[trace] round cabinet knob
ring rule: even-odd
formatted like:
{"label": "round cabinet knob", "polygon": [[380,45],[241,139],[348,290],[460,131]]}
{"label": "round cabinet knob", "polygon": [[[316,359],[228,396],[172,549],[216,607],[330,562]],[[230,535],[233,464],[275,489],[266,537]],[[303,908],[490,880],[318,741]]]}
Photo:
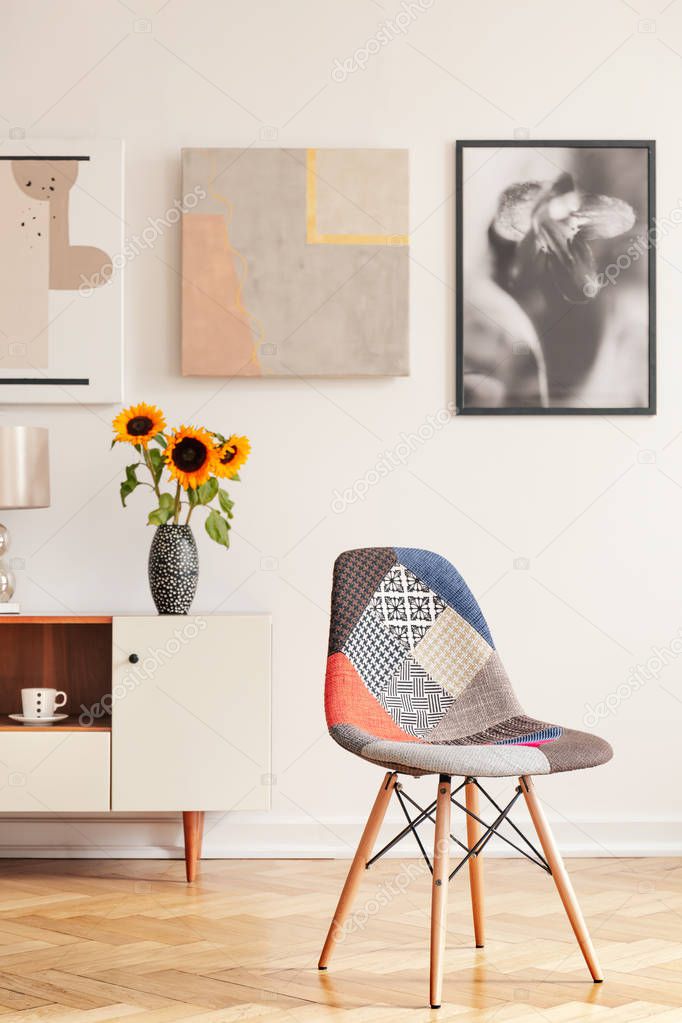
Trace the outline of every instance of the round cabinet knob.
{"label": "round cabinet knob", "polygon": [[128,659],[130,663],[135,664],[139,662],[139,656],[135,653],[131,653]]}

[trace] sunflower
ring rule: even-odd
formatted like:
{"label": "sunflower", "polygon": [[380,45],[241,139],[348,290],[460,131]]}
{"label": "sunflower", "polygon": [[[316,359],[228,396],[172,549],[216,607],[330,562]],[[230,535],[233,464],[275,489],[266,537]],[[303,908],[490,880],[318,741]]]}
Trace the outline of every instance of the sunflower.
{"label": "sunflower", "polygon": [[244,436],[232,435],[221,445],[216,450],[216,463],[213,470],[216,476],[224,478],[231,478],[236,474],[248,458],[251,448],[248,438]]}
{"label": "sunflower", "polygon": [[164,452],[164,455],[171,477],[177,480],[184,489],[194,489],[206,482],[215,470],[216,465],[215,450],[211,435],[205,429],[183,426],[173,433]]}
{"label": "sunflower", "polygon": [[146,449],[150,441],[158,433],[164,430],[166,423],[162,411],[156,407],[141,403],[121,411],[112,423],[116,435],[115,441],[139,444]]}

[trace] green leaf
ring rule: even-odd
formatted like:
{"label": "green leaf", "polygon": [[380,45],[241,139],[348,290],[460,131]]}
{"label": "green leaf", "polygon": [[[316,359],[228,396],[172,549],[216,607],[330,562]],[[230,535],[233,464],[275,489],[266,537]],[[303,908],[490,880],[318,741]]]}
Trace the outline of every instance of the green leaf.
{"label": "green leaf", "polygon": [[173,514],[173,510],[166,508],[158,508],[149,513],[148,518],[148,524],[155,525],[162,525],[167,523]]}
{"label": "green leaf", "polygon": [[140,463],[135,463],[130,465],[126,466],[126,481],[134,487],[138,485],[139,482],[136,476],[136,470]]}
{"label": "green leaf", "polygon": [[153,441],[159,444],[161,448],[166,448],[167,444],[166,438],[161,431],[154,436]]}
{"label": "green leaf", "polygon": [[142,445],[137,443],[133,445],[136,451],[141,455],[143,452]]}
{"label": "green leaf", "polygon": [[219,486],[217,479],[212,477],[199,487],[196,488],[199,501],[202,505],[209,504],[215,497],[218,492]]}
{"label": "green leaf", "polygon": [[229,548],[230,543],[229,538],[229,524],[221,515],[216,509],[210,511],[205,523],[206,531],[211,539],[217,543]]}
{"label": "green leaf", "polygon": [[131,495],[138,485],[137,481],[133,482],[127,479],[120,484],[120,496],[123,507],[126,507],[126,499]]}
{"label": "green leaf", "polygon": [[231,481],[241,482],[241,478],[238,472],[236,473],[235,473],[230,477]]}
{"label": "green leaf", "polygon": [[229,496],[227,492],[220,488],[218,495],[219,497],[219,502],[222,510],[229,519],[233,518],[233,514],[232,510],[234,503]]}
{"label": "green leaf", "polygon": [[188,504],[191,508],[196,507],[199,503],[199,498],[197,493],[195,489],[191,488],[187,491]]}
{"label": "green leaf", "polygon": [[117,439],[115,437],[111,442],[110,450],[114,448],[117,443]]}
{"label": "green leaf", "polygon": [[175,500],[174,496],[169,493],[161,493],[159,500],[160,508],[163,510],[174,510]]}
{"label": "green leaf", "polygon": [[165,463],[163,452],[154,448],[148,449],[148,454],[154,479],[157,484],[160,481]]}

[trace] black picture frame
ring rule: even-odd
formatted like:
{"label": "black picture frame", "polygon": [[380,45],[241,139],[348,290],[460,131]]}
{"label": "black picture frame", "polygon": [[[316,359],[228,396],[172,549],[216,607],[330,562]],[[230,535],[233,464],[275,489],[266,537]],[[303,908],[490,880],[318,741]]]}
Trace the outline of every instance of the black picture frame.
{"label": "black picture frame", "polygon": [[647,150],[647,226],[650,233],[655,230],[656,204],[656,183],[655,179],[656,145],[655,140],[459,140],[455,142],[456,250],[456,408],[459,415],[656,415],[657,409],[656,362],[656,244],[653,240],[648,249],[648,305],[649,319],[648,342],[648,402],[647,406],[594,408],[584,407],[496,407],[466,406],[464,402],[464,375],[463,371],[464,329],[463,205],[465,201],[463,175],[463,154],[465,148],[498,148],[513,147],[536,148],[634,148]]}

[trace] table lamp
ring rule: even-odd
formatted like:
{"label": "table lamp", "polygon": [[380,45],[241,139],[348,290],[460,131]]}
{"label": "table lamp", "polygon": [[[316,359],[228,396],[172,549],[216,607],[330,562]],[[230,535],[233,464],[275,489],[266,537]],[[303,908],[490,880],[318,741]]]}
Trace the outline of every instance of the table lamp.
{"label": "table lamp", "polygon": [[[50,506],[48,429],[24,426],[0,426],[0,509],[42,508]],[[15,587],[14,575],[5,559],[10,544],[9,533],[4,525],[0,524],[0,614],[19,614],[19,604],[12,603]]]}

